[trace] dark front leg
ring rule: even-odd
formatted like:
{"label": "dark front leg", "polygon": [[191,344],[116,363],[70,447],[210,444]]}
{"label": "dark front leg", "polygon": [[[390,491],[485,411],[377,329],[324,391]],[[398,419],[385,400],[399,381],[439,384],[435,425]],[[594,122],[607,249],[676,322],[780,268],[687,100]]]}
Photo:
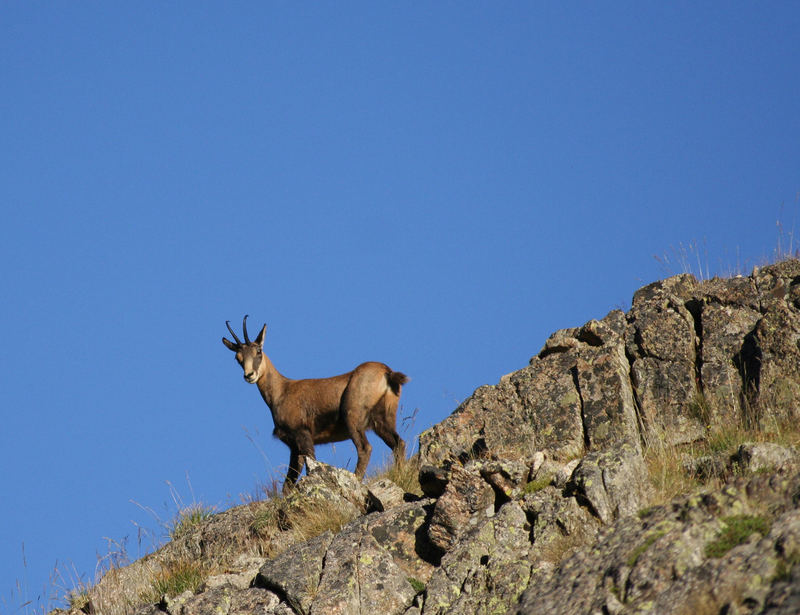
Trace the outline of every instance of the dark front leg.
{"label": "dark front leg", "polygon": [[290,455],[289,466],[284,484],[282,490],[284,495],[291,491],[299,476],[305,462],[304,456],[300,455],[298,450],[292,447]]}
{"label": "dark front leg", "polygon": [[298,432],[296,437],[297,447],[303,462],[304,464],[305,458],[315,459],[315,452],[313,439],[310,432],[305,430]]}
{"label": "dark front leg", "polygon": [[289,467],[283,489],[284,494],[291,490],[301,473],[305,464],[306,458],[315,459],[313,440],[309,431],[300,431],[295,436],[294,444],[291,448]]}

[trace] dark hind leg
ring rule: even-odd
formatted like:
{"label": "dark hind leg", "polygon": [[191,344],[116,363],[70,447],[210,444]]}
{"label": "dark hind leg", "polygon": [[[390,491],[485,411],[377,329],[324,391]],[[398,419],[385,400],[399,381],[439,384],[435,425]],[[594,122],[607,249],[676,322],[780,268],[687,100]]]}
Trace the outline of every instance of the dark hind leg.
{"label": "dark hind leg", "polygon": [[360,478],[364,476],[371,454],[372,447],[366,436],[365,429],[355,420],[345,420],[349,435],[356,448],[358,459],[355,471],[356,476]]}
{"label": "dark hind leg", "polygon": [[395,463],[399,462],[405,458],[405,443],[393,427],[383,422],[378,421],[374,426],[374,431],[386,444],[392,450]]}
{"label": "dark hind leg", "polygon": [[398,401],[398,397],[387,392],[375,407],[372,412],[372,428],[375,432],[386,444],[392,450],[395,463],[405,459],[405,443],[396,431],[396,416]]}

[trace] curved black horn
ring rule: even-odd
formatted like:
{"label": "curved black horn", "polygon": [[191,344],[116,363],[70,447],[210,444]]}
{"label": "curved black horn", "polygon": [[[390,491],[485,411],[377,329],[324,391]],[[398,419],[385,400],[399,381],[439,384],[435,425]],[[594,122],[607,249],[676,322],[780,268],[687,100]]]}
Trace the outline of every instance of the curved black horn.
{"label": "curved black horn", "polygon": [[239,339],[236,334],[231,327],[229,321],[226,321],[226,325],[229,331],[234,339],[238,345],[242,346],[242,342]]}
{"label": "curved black horn", "polygon": [[246,321],[249,315],[245,315],[243,321],[243,330],[245,341],[245,343],[249,344],[250,340],[247,331],[246,325]]}

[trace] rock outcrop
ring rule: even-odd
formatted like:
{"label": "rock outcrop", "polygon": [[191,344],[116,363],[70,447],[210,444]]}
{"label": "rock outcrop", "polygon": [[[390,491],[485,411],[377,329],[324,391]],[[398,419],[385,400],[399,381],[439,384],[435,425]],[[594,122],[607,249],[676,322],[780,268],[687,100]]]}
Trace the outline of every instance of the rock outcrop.
{"label": "rock outcrop", "polygon": [[[800,410],[800,260],[787,260],[744,277],[703,281],[685,274],[648,285],[635,293],[631,309],[552,334],[528,366],[502,378],[497,385],[480,387],[446,419],[421,435],[418,458],[420,490],[412,495],[385,477],[363,486],[346,471],[314,463],[291,495],[234,509],[211,517],[147,558],[108,573],[72,611],[137,614],[358,614],[415,615],[494,613],[800,613],[800,456],[797,439]],[[186,561],[204,562],[204,581],[186,591],[154,595],[147,583]],[[663,495],[653,477],[652,460],[662,453],[680,456],[673,484],[690,486],[687,493]],[[723,445],[710,445],[718,434],[729,434]],[[311,527],[308,516],[316,511],[321,517]]]}

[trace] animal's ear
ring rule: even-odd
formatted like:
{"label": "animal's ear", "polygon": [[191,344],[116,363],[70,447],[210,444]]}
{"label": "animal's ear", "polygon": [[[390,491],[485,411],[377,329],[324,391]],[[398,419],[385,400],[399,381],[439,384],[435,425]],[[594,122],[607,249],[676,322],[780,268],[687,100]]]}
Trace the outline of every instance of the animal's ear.
{"label": "animal's ear", "polygon": [[264,337],[265,337],[266,328],[266,324],[264,324],[260,332],[255,340],[255,341],[259,346],[263,346]]}
{"label": "animal's ear", "polygon": [[239,345],[223,337],[222,340],[223,344],[230,350],[235,352],[238,351],[238,347]]}

